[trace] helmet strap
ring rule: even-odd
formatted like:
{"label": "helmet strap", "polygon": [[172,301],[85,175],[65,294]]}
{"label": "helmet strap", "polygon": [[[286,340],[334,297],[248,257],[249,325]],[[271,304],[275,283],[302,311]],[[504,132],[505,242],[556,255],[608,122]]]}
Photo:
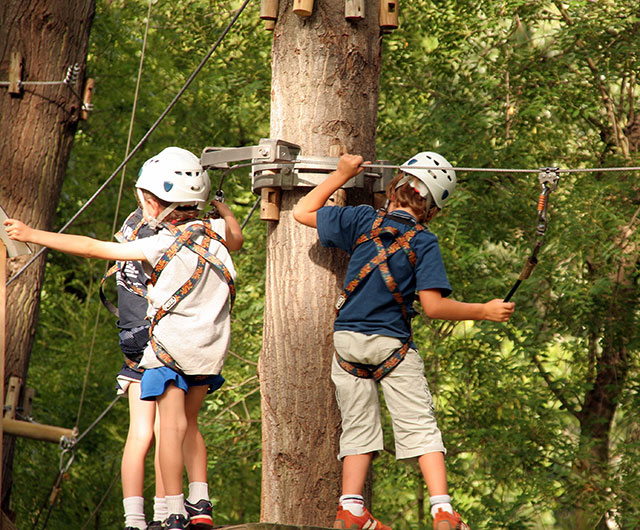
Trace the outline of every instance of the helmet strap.
{"label": "helmet strap", "polygon": [[146,207],[146,199],[142,189],[138,188],[136,190],[138,198],[143,208],[143,210],[148,217],[147,222],[149,226],[152,230],[156,231],[164,219],[178,207],[180,203],[172,203],[168,206],[155,217],[150,216],[147,208]]}
{"label": "helmet strap", "polygon": [[396,190],[400,187],[405,184],[409,184],[414,190],[417,193],[422,197],[425,198],[430,195],[428,187],[422,182],[419,178],[412,175],[406,175],[400,179],[396,185]]}

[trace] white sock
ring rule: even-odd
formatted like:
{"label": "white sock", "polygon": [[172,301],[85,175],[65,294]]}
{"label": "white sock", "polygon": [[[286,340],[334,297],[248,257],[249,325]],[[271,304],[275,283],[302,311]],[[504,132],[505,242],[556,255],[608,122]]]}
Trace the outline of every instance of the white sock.
{"label": "white sock", "polygon": [[451,505],[451,499],[449,495],[436,495],[430,497],[431,509],[431,514],[434,518],[439,510],[442,510],[453,514],[453,509]]}
{"label": "white sock", "polygon": [[195,504],[199,501],[203,499],[209,500],[208,486],[208,482],[190,482],[189,485],[189,494],[187,499],[190,503]]}
{"label": "white sock", "polygon": [[187,513],[184,507],[184,494],[178,495],[166,495],[165,498],[166,500],[168,513],[169,515],[176,514],[182,515],[186,517]]}
{"label": "white sock", "polygon": [[153,520],[163,522],[168,516],[168,512],[166,500],[164,497],[160,497],[154,496],[154,515]]}
{"label": "white sock", "polygon": [[125,517],[125,526],[136,528],[140,530],[146,530],[147,527],[144,512],[144,497],[134,496],[132,497],[123,498],[124,513]]}
{"label": "white sock", "polygon": [[342,508],[349,511],[352,514],[356,516],[362,516],[364,513],[364,498],[360,495],[342,495],[339,500],[339,503]]}

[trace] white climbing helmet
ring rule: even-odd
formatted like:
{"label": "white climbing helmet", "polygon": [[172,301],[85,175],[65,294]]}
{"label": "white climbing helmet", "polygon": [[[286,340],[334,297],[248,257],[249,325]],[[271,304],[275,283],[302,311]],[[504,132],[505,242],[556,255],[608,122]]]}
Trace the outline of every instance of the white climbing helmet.
{"label": "white climbing helmet", "polygon": [[204,210],[210,191],[210,180],[208,174],[203,169],[198,158],[190,151],[177,147],[167,147],[158,154],[146,161],[140,171],[136,184],[136,188],[151,192],[160,199],[172,203],[175,207],[185,205],[196,205],[199,210]]}
{"label": "white climbing helmet", "polygon": [[407,177],[401,179],[396,187],[398,187],[410,181],[414,188],[422,197],[426,197],[428,192],[430,192],[437,206],[442,209],[446,201],[454,191],[456,184],[456,175],[451,165],[443,156],[433,152],[422,152],[417,154],[399,167],[401,171],[417,178],[418,180]]}

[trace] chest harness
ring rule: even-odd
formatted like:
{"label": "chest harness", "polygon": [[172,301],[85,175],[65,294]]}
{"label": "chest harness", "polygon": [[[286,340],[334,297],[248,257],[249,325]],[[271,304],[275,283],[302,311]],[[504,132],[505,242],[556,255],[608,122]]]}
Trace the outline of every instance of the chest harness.
{"label": "chest harness", "polygon": [[[161,273],[166,267],[174,256],[184,247],[197,254],[198,258],[196,268],[191,277],[180,287],[174,293],[158,310],[153,317],[150,328],[150,343],[155,354],[159,361],[176,372],[183,374],[177,363],[173,358],[155,338],[153,334],[153,330],[160,320],[164,317],[184,298],[191,292],[202,276],[207,263],[216,268],[222,273],[229,287],[229,312],[233,308],[236,292],[234,281],[229,270],[220,259],[207,251],[213,239],[226,247],[226,241],[212,229],[208,223],[194,223],[182,230],[174,225],[166,223],[163,226],[169,229],[176,239],[156,264],[150,278],[150,285],[155,285]],[[202,244],[196,243],[195,239],[200,233],[204,230]]]}
{"label": "chest harness", "polygon": [[[229,302],[231,311],[234,304],[236,292],[234,281],[230,272],[221,260],[207,250],[213,239],[226,247],[226,241],[212,229],[208,223],[195,223],[183,230],[170,223],[163,223],[164,227],[168,229],[176,238],[154,267],[149,283],[155,285],[161,272],[165,269],[169,262],[184,246],[198,255],[198,261],[194,273],[162,306],[156,313],[149,327],[150,343],[157,358],[165,365],[177,372],[182,373],[174,359],[153,337],[153,329],[162,318],[185,297],[190,293],[202,276],[206,263],[218,269],[223,275],[229,287]],[[117,261],[103,276],[100,287],[100,298],[107,309],[116,316],[119,316],[118,309],[106,296],[103,291],[103,286],[106,279],[117,272],[121,273],[120,277],[132,291],[142,297],[146,297],[146,292],[130,281],[123,272],[125,262]],[[119,241],[134,241],[141,229],[147,222],[142,218],[135,226],[128,236],[119,231],[116,237]],[[131,369],[137,369],[137,363],[125,356],[125,362]],[[196,243],[195,239],[204,229],[202,244]],[[126,220],[125,225],[134,217],[135,211]]]}
{"label": "chest harness", "polygon": [[[383,210],[378,210],[377,215],[372,225],[371,231],[361,235],[356,241],[353,247],[352,252],[360,245],[368,241],[373,241],[378,251],[377,255],[364,265],[343,290],[336,304],[336,313],[340,311],[349,297],[358,287],[375,269],[379,270],[387,288],[400,307],[403,317],[407,324],[409,331],[409,335],[400,348],[395,351],[384,361],[378,365],[369,365],[347,361],[336,352],[336,359],[341,368],[354,376],[362,378],[373,378],[376,382],[380,380],[393,370],[404,358],[412,343],[411,318],[401,292],[396,281],[391,273],[388,261],[391,256],[400,251],[404,252],[412,268],[415,268],[416,258],[415,252],[410,248],[410,242],[416,234],[424,229],[422,225],[412,222],[407,219],[393,214],[388,214]],[[403,234],[396,228],[387,226],[380,226],[385,216],[405,224],[411,224],[412,228]],[[385,247],[381,239],[382,235],[390,235],[394,239],[389,246]]]}

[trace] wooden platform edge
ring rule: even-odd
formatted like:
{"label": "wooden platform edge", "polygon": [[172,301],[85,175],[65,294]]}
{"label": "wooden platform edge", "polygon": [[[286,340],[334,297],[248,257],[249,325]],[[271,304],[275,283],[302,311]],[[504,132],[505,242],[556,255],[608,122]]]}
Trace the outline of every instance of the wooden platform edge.
{"label": "wooden platform edge", "polygon": [[259,523],[246,523],[238,525],[216,527],[218,528],[228,530],[333,530],[324,527],[301,525],[290,525],[278,523],[272,523],[263,522]]}

